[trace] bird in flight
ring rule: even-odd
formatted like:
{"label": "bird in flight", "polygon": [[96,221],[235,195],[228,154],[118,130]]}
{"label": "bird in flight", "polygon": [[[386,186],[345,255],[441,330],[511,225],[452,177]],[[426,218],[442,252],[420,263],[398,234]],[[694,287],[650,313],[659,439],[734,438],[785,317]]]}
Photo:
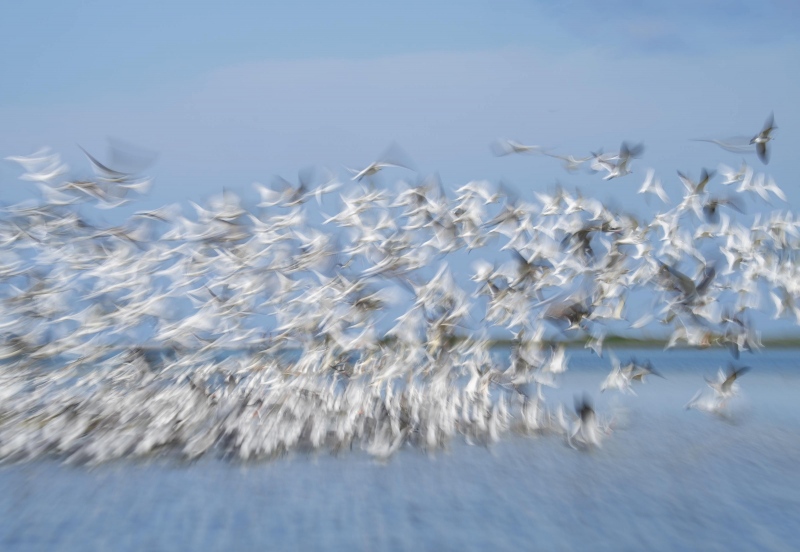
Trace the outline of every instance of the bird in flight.
{"label": "bird in flight", "polygon": [[497,156],[504,156],[512,154],[535,153],[545,153],[543,146],[533,145],[527,145],[511,140],[497,140],[491,144],[492,152]]}
{"label": "bird in flight", "polygon": [[407,156],[400,148],[397,144],[392,144],[377,161],[371,163],[366,167],[362,169],[347,169],[355,176],[351,177],[353,181],[361,181],[363,178],[372,176],[376,174],[384,168],[389,167],[399,167],[413,170],[411,161],[406,161]]}
{"label": "bird in flight", "polygon": [[750,144],[755,144],[758,157],[764,164],[768,164],[769,160],[769,151],[767,148],[767,144],[772,138],[771,133],[778,128],[774,124],[774,114],[770,113],[761,132],[751,139]]}
{"label": "bird in flight", "polygon": [[702,194],[708,182],[715,175],[715,171],[708,171],[707,169],[703,168],[701,172],[700,178],[697,183],[693,181],[683,173],[681,171],[677,171],[678,176],[686,188],[689,194],[694,195]]}

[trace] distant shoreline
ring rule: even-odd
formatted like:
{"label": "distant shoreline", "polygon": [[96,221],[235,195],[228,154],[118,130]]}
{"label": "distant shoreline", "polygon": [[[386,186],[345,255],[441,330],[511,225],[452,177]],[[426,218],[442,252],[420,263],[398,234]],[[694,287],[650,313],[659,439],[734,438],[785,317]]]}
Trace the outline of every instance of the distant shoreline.
{"label": "distant shoreline", "polygon": [[[647,338],[631,338],[619,336],[608,336],[603,341],[603,348],[614,347],[648,349],[665,349],[668,343],[667,339]],[[774,337],[761,340],[761,346],[753,351],[772,349],[800,348],[800,336],[794,337]],[[149,352],[178,350],[145,344],[132,344],[128,346],[112,346],[107,348],[106,352],[111,353],[137,349],[143,352]],[[586,339],[570,339],[566,340],[543,340],[544,346],[563,345],[569,349],[581,349],[588,348]],[[707,350],[724,349],[722,345],[714,343],[708,346],[695,346],[681,343],[673,346],[672,349],[701,351]],[[517,341],[510,339],[491,339],[487,341],[489,347],[495,349],[512,347]],[[232,347],[228,348],[224,347],[215,348],[219,351],[244,352],[258,353],[261,349],[257,346],[236,348]],[[384,340],[381,344],[388,345],[392,340]],[[464,340],[469,338],[461,338],[457,341]],[[296,349],[303,349],[299,345]]]}

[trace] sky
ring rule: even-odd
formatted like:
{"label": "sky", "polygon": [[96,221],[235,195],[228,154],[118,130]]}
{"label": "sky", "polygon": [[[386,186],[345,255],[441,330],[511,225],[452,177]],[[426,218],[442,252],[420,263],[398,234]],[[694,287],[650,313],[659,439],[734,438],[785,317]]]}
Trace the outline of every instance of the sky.
{"label": "sky", "polygon": [[[654,167],[674,199],[683,190],[675,170],[698,176],[702,167],[739,166],[741,156],[692,139],[755,135],[771,111],[777,124],[771,162],[766,168],[752,154],[746,160],[774,177],[787,193],[790,209],[800,205],[793,155],[800,145],[800,4],[794,0],[561,1],[497,0],[374,2],[127,2],[33,0],[4,7],[0,25],[0,76],[0,158],[31,153],[46,145],[59,152],[77,174],[91,171],[79,144],[104,161],[110,137],[159,153],[156,164],[148,169],[156,184],[137,209],[207,198],[225,188],[253,198],[252,182],[269,182],[276,173],[291,180],[303,166],[324,166],[346,176],[345,167],[364,168],[394,141],[404,149],[422,175],[437,172],[448,190],[478,179],[501,181],[527,198],[560,184],[646,213],[648,208],[635,193],[649,167]],[[606,182],[595,175],[566,173],[555,159],[529,156],[494,157],[488,145],[497,138],[508,138],[579,156],[601,149],[612,151],[624,140],[645,143],[644,156],[634,162],[632,175]],[[31,185],[18,181],[20,167],[0,161],[1,202],[14,202],[35,193]],[[396,168],[383,176],[387,184],[410,175]]]}
{"label": "sky", "polygon": [[[225,187],[244,190],[279,173],[289,179],[307,164],[342,169],[367,166],[394,140],[403,147],[422,173],[440,172],[446,186],[455,187],[474,179],[503,180],[522,191],[551,188],[557,180],[595,187],[598,195],[622,196],[639,184],[648,165],[661,171],[667,188],[678,185],[676,168],[698,175],[700,167],[739,163],[738,156],[689,139],[755,134],[772,110],[778,127],[770,171],[785,188],[792,175],[789,160],[798,143],[800,123],[800,5],[792,1],[560,2],[512,0],[429,3],[415,0],[401,3],[339,2],[254,3],[250,2],[138,2],[132,3],[31,1],[5,8],[0,27],[3,55],[0,59],[0,156],[19,155],[50,145],[78,171],[90,169],[77,144],[104,160],[109,136],[156,151],[159,162],[149,170],[157,179],[150,200],[159,203],[204,197]],[[551,147],[557,152],[584,155],[590,150],[617,148],[622,140],[644,141],[647,150],[634,175],[611,183],[566,174],[554,159],[492,157],[489,142],[501,137]],[[2,162],[0,177],[9,199],[23,192],[17,166]],[[405,176],[397,171],[386,176],[388,181]],[[800,194],[787,190],[791,201],[800,200]]]}

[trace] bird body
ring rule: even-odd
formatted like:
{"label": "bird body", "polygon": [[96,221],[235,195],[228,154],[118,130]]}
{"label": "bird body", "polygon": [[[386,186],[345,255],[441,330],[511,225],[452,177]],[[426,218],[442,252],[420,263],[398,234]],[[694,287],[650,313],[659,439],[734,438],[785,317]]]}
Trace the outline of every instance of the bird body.
{"label": "bird body", "polygon": [[772,139],[771,133],[778,128],[774,124],[774,114],[771,113],[765,122],[764,126],[761,131],[750,140],[750,144],[755,144],[757,153],[759,158],[764,164],[768,164],[770,155],[767,145]]}

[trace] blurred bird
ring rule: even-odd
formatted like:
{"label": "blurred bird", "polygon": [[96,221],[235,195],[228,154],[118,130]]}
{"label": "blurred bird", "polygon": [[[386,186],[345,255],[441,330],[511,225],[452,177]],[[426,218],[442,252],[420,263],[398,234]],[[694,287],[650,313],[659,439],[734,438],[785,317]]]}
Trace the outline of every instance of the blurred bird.
{"label": "blurred bird", "polygon": [[703,168],[701,172],[700,178],[697,183],[693,181],[683,173],[680,171],[676,171],[680,179],[689,193],[693,195],[703,194],[706,186],[715,173],[714,171],[709,171]]}
{"label": "blurred bird", "polygon": [[384,168],[391,167],[396,167],[405,168],[412,171],[411,162],[407,160],[407,156],[400,148],[397,144],[391,144],[378,160],[369,164],[368,166],[362,169],[347,169],[355,176],[351,177],[353,181],[361,181],[363,178],[375,175]]}
{"label": "blurred bird", "polygon": [[575,410],[577,418],[573,423],[572,427],[568,434],[568,443],[572,446],[576,448],[580,447],[585,449],[589,449],[602,446],[602,437],[606,431],[601,425],[598,419],[594,409],[588,396],[586,394],[581,398],[575,398]]}
{"label": "blurred bird", "polygon": [[497,156],[504,156],[512,154],[533,153],[545,154],[545,150],[542,146],[534,145],[525,145],[512,140],[498,140],[491,143],[491,151]]}
{"label": "blurred bird", "polygon": [[645,179],[641,187],[638,191],[638,193],[652,193],[656,195],[665,203],[669,203],[669,198],[664,190],[660,180],[655,177],[655,171],[652,169],[648,169]]}
{"label": "blurred bird", "polygon": [[575,172],[586,162],[593,158],[589,156],[581,158],[577,158],[572,155],[565,156],[547,153],[544,154],[557,159],[562,160],[564,169],[569,172]]}
{"label": "blurred bird", "polygon": [[723,399],[727,399],[735,395],[736,391],[735,383],[740,376],[751,369],[747,366],[736,368],[733,364],[729,364],[728,369],[724,371],[720,369],[717,379],[713,380],[706,378],[707,383],[715,393],[718,398]]}
{"label": "blurred bird", "polygon": [[774,124],[774,114],[770,113],[760,133],[755,136],[750,140],[750,144],[755,144],[757,153],[759,158],[764,164],[768,164],[769,160],[769,151],[767,147],[768,142],[772,139],[771,133],[778,128]]}

